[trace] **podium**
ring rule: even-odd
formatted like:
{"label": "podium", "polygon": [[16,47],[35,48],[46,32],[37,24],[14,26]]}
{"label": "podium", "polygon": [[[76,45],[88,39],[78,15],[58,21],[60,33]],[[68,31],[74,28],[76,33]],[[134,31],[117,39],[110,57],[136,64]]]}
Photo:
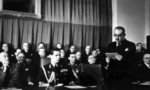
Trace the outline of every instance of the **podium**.
{"label": "podium", "polygon": [[102,85],[103,76],[101,66],[100,64],[91,65],[87,64],[82,64],[81,67],[81,72],[82,74],[86,74],[85,77],[86,78],[87,76],[87,79],[91,79],[90,83],[91,82],[92,84],[92,81],[94,86],[94,84],[99,86]]}

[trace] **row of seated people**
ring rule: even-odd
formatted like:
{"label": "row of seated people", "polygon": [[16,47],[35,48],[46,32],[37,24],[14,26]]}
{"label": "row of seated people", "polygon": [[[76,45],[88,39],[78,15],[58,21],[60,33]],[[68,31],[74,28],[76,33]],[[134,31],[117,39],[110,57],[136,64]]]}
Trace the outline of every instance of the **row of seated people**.
{"label": "row of seated people", "polygon": [[[59,61],[60,66],[57,66],[62,68],[59,68],[57,72],[54,72],[59,74],[58,75],[58,77],[56,73],[55,75],[57,76],[55,77],[66,79],[65,81],[61,80],[56,82],[61,82],[66,85],[67,84],[79,84],[79,79],[78,72],[79,74],[78,64],[79,66],[82,62],[81,57],[81,52],[70,52],[68,58],[65,58],[65,51],[62,49],[58,49],[58,48],[50,54],[51,55],[46,56],[46,52],[45,48],[41,47],[38,50],[38,52],[31,54],[33,53],[27,53],[24,51],[29,50],[29,46],[27,42],[23,44],[24,50],[19,49],[16,49],[15,53],[10,55],[10,53],[6,52],[8,48],[8,46],[7,44],[3,44],[2,48],[4,49],[1,53],[1,57],[0,61],[1,63],[1,71],[0,76],[1,74],[0,81],[1,79],[0,85],[4,87],[18,87],[34,85],[34,86],[39,85],[37,86],[41,85],[41,82],[46,83],[47,81],[47,80],[43,78],[43,74],[50,78],[52,73],[51,72],[51,71],[44,73],[43,70],[43,66],[53,62],[53,57],[52,57],[54,54],[54,63],[56,59],[56,56],[54,52],[58,52],[57,59],[58,59],[57,64]],[[90,54],[89,57],[87,54],[87,57],[88,59],[86,64],[96,64],[98,59],[94,55]],[[68,77],[67,73],[69,69],[69,75]],[[95,49],[93,52],[97,53]],[[64,71],[62,66],[66,66],[64,68]],[[64,72],[64,76],[63,73],[62,75],[59,73],[62,73]],[[53,67],[54,65],[50,66],[48,67]],[[86,46],[89,48],[90,48],[90,46]],[[53,82],[54,83],[50,85],[52,85],[55,83]],[[6,48],[6,49],[4,48],[5,46]],[[43,42],[42,44],[44,45]],[[62,69],[62,71],[60,70],[61,69]],[[42,74],[40,73],[43,72]],[[85,76],[80,76],[83,77]],[[71,77],[70,79],[68,78]],[[42,70],[40,70],[41,68]],[[67,68],[67,72],[66,70]],[[85,81],[84,83],[86,83]],[[40,44],[39,45],[40,47]],[[69,66],[71,67],[68,67]],[[46,68],[47,70],[47,67]]]}
{"label": "row of seated people", "polygon": [[[18,52],[22,52],[21,51],[25,54],[26,59],[31,59],[35,58],[35,57],[38,53],[38,56],[42,57],[44,56],[45,58],[45,55],[48,59],[49,51],[48,53],[46,48],[45,48],[45,44],[42,42],[38,43],[37,50],[38,51],[32,51],[30,48],[29,43],[25,42],[22,47],[23,47],[22,49],[18,48],[14,50],[10,49],[10,48],[9,44],[6,43],[2,44],[2,50],[1,48],[0,52],[6,52],[9,56],[11,60],[12,63],[15,63],[16,61],[15,59],[14,61],[14,56],[16,56]],[[82,63],[86,63],[86,64],[88,63],[87,59],[89,55],[93,55],[93,56],[96,60],[95,64],[96,62],[97,64],[101,63],[100,58],[102,58],[101,52],[99,48],[93,49],[91,53],[91,48],[88,44],[85,48],[85,51],[84,52],[78,51],[76,51],[76,47],[73,45],[71,46],[69,50],[66,50],[62,48],[62,44],[58,43],[55,48],[59,49],[61,52],[61,58],[68,58],[71,52],[72,53],[76,53],[77,59],[79,61]],[[40,50],[42,51],[38,50],[42,48],[43,48],[46,50]]]}
{"label": "row of seated people", "polygon": [[[85,48],[85,51],[81,53],[80,51],[76,51],[76,47],[73,45],[71,46],[69,50],[65,50],[62,48],[62,44],[58,43],[56,46],[56,48],[60,49],[61,53],[61,58],[66,58],[64,59],[69,58],[67,57],[71,54],[69,53],[76,53],[77,62],[78,60],[81,64],[82,63],[88,64],[89,63],[87,59],[89,55],[92,55],[94,57],[95,61],[94,63],[98,64],[103,62],[103,61],[105,57],[104,53],[101,52],[99,48],[97,48],[91,51],[91,48],[88,44]],[[19,51],[20,53],[21,51],[24,52],[25,55],[28,62],[29,61],[30,63],[30,59],[36,58],[35,57],[36,55],[40,56],[37,58],[44,57],[46,56],[47,58],[49,54],[46,50],[45,45],[43,42],[38,43],[37,50],[38,51],[31,51],[29,44],[30,43],[25,42],[23,45],[23,49],[22,50],[18,48],[15,51],[10,49],[9,46],[9,44],[5,43],[2,45],[2,50],[1,48],[0,52],[4,52],[3,51],[7,53],[8,53],[9,57],[12,60],[9,62],[15,63],[16,63],[16,62],[15,58]],[[136,64],[142,63],[143,62],[142,59],[143,53],[146,52],[146,49],[142,47],[142,44],[141,43],[137,43],[137,48],[135,52],[134,60]],[[38,50],[41,48],[45,48],[45,50]],[[105,61],[104,62],[105,64]]]}
{"label": "row of seated people", "polygon": [[[4,85],[13,86],[22,86],[33,85],[40,81],[39,79],[38,81],[38,77],[40,70],[40,69],[42,66],[47,64],[50,63],[51,59],[51,55],[46,56],[46,50],[44,48],[44,44],[39,42],[38,47],[39,45],[38,52],[34,53],[28,52],[30,53],[27,53],[29,49],[29,44],[27,43],[25,43],[23,44],[24,50],[18,49],[16,49],[16,53],[15,51],[14,55],[7,53],[9,58],[10,58],[9,60],[11,64],[14,64],[19,63],[23,61],[24,63],[24,60],[26,64],[20,65],[14,65],[16,66],[14,67],[20,68],[22,66],[23,69],[20,71],[24,71],[29,73],[29,75],[27,74],[28,75],[22,74],[25,76],[24,80],[20,80],[24,82],[19,82],[18,84],[22,84],[20,83],[26,82],[26,84],[19,85],[15,84],[11,85],[7,84]],[[104,59],[99,55],[101,54],[96,54],[100,52],[99,50],[93,50],[92,54],[90,54],[90,48],[90,46],[86,46],[85,50],[88,54],[82,53],[81,55],[81,52],[76,52],[75,54],[75,46],[71,46],[69,50],[65,52],[64,49],[61,48],[61,44],[58,44],[57,47],[60,51],[60,59],[59,63],[64,64],[68,64],[74,69],[78,65],[82,63],[87,64],[98,64],[102,63],[102,59]],[[104,70],[105,72],[105,68],[107,72],[107,68],[108,66],[104,64],[108,64],[107,63],[103,63]],[[8,46],[7,44],[3,44],[2,48],[4,49],[3,51],[5,51],[5,50],[4,48],[4,47],[8,48]],[[74,78],[78,78],[76,76],[72,71]],[[73,83],[77,83],[78,82],[75,79]],[[73,70],[77,73],[79,71],[77,70]],[[140,63],[142,62],[143,64],[143,62],[140,58]],[[72,67],[72,65],[74,62],[75,64]],[[18,71],[14,69],[14,70],[11,71]],[[51,73],[48,74],[50,74],[49,76],[50,78]],[[41,82],[38,84],[41,85]],[[22,58],[23,56],[25,59]],[[22,56],[20,56],[21,54]],[[18,58],[16,58],[17,56]],[[22,52],[24,53],[21,53]],[[143,56],[143,53],[142,54]],[[21,57],[21,60],[20,58]],[[106,76],[107,78],[107,75]],[[53,83],[54,85],[54,82]]]}

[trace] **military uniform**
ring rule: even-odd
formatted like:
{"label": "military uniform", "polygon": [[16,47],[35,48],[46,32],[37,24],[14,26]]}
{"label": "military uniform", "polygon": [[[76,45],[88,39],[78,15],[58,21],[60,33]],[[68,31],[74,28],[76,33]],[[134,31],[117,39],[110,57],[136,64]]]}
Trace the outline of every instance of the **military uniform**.
{"label": "military uniform", "polygon": [[70,63],[67,65],[71,66],[72,70],[74,76],[73,79],[75,82],[75,84],[79,84],[80,82],[79,76],[80,78],[79,73],[80,75],[80,70],[78,69],[80,69],[79,65],[75,64],[76,65],[71,65]]}
{"label": "military uniform", "polygon": [[42,66],[39,72],[38,79],[37,81],[39,82],[48,83],[53,86],[54,85],[60,84],[61,83],[65,85],[68,85],[72,80],[73,82],[73,73],[70,66],[68,65],[61,64],[57,64],[57,68],[56,66],[54,67],[50,62],[49,64]]}

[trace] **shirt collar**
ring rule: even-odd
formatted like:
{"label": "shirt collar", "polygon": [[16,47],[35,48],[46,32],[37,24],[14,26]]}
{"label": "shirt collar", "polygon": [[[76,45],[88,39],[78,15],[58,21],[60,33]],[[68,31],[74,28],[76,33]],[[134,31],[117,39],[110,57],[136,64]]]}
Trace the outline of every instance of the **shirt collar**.
{"label": "shirt collar", "polygon": [[150,70],[150,65],[146,63],[143,63],[149,68]]}

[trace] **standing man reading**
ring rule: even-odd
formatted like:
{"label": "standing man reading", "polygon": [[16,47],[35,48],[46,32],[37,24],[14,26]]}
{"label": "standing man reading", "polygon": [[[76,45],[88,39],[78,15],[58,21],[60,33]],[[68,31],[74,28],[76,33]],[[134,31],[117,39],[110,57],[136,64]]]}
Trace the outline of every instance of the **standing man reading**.
{"label": "standing man reading", "polygon": [[115,53],[113,52],[118,53],[114,56],[115,58],[116,59],[112,58],[106,57],[106,62],[110,64],[109,65],[107,69],[107,77],[109,81],[121,81],[127,78],[128,76],[127,72],[128,72],[129,67],[131,64],[133,59],[134,53],[136,50],[135,44],[132,42],[128,41],[125,37],[126,35],[124,27],[119,26],[115,28],[114,31],[114,35],[115,41],[109,44],[107,50],[107,52],[111,53]]}

